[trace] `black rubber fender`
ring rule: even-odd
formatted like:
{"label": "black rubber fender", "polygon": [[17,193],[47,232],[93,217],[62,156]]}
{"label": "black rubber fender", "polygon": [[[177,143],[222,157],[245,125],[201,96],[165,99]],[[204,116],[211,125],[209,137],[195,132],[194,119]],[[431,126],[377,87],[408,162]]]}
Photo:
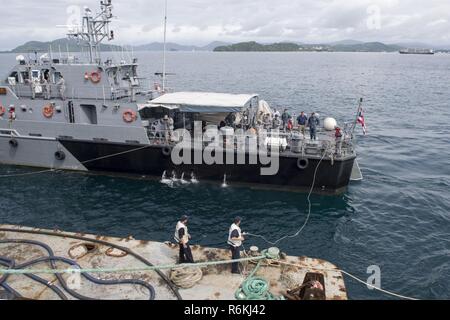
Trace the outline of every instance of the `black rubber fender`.
{"label": "black rubber fender", "polygon": [[18,141],[16,139],[12,139],[8,141],[10,142],[9,143],[10,147],[15,148],[19,147],[18,146]]}
{"label": "black rubber fender", "polygon": [[55,152],[55,156],[56,160],[61,161],[65,160],[66,156],[64,152],[65,151],[58,150],[60,151]]}
{"label": "black rubber fender", "polygon": [[305,158],[299,158],[297,161],[297,166],[300,170],[304,170],[308,168],[309,166],[309,159]]}
{"label": "black rubber fender", "polygon": [[166,146],[162,148],[162,154],[166,157],[170,156],[172,152],[172,149],[168,146]]}

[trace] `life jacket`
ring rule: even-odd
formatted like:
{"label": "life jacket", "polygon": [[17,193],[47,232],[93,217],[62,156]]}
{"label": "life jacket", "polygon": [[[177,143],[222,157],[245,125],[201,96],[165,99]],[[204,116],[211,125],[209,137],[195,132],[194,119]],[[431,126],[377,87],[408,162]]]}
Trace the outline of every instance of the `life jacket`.
{"label": "life jacket", "polygon": [[176,228],[174,236],[174,240],[178,243],[182,242],[181,241],[181,239],[179,237],[179,231],[180,229],[184,229],[185,233],[184,233],[186,238],[188,239],[189,234],[188,233],[188,229],[186,225],[181,222],[178,222],[176,226]]}
{"label": "life jacket", "polygon": [[238,237],[240,238],[242,235],[241,229],[236,224],[232,224],[229,231],[228,244],[236,248],[241,246],[242,245],[242,241],[240,241],[232,240],[232,235],[233,231],[237,230],[238,232]]}

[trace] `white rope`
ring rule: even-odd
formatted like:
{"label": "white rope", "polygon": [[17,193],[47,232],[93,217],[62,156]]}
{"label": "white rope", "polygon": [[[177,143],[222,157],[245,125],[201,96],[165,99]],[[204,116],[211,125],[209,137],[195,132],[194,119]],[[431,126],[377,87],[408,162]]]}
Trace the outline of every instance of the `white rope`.
{"label": "white rope", "polygon": [[[152,145],[147,145],[145,146],[126,151],[121,152],[114,154],[101,157],[81,162],[79,163],[84,164],[96,161],[114,157],[121,155],[138,151],[144,149],[148,148]],[[16,177],[29,176],[52,172],[56,172],[61,170],[53,169],[54,168],[50,169],[47,169],[47,170],[31,172],[18,174],[14,174],[0,175],[0,178],[11,178]]]}
{"label": "white rope", "polygon": [[276,245],[282,241],[289,238],[294,238],[300,235],[303,231],[309,222],[312,210],[311,196],[314,190],[318,170],[321,164],[326,156],[329,149],[327,149],[317,165],[314,174],[312,185],[307,198],[308,204],[308,213],[306,219],[304,223],[301,227],[296,233],[292,235],[288,235],[281,238],[274,242],[270,241],[265,237],[261,235],[251,234],[253,233],[247,233],[247,235],[263,239],[267,243],[272,245]]}
{"label": "white rope", "polygon": [[413,301],[420,300],[416,298],[403,295],[377,287],[368,283],[365,281],[350,273],[341,269],[333,269],[319,268],[311,267],[279,261],[280,264],[297,267],[302,269],[306,269],[314,271],[333,272],[339,272],[346,275],[360,283],[364,284],[364,285],[373,289],[381,292],[401,299],[410,300],[415,300]]}
{"label": "white rope", "polygon": [[151,147],[151,145],[147,145],[145,146],[130,150],[121,152],[114,154],[101,157],[81,162],[81,164],[84,164],[101,160],[113,157],[134,152]]}
{"label": "white rope", "polygon": [[382,289],[370,284],[347,272],[343,270],[338,270],[342,273],[365,285],[372,288],[376,290],[392,296],[407,300],[415,300],[413,301],[419,300],[419,299],[402,295],[386,290]]}
{"label": "white rope", "polygon": [[17,177],[28,176],[42,174],[44,173],[55,172],[59,170],[51,169],[47,169],[49,170],[38,171],[25,173],[19,174],[14,174],[0,175],[0,178],[8,178]]}

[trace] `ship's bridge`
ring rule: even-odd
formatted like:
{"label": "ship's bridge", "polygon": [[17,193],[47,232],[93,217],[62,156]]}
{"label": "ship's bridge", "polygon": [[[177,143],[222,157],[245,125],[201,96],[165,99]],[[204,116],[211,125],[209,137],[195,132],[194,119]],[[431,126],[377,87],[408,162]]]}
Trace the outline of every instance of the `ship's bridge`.
{"label": "ship's bridge", "polygon": [[50,59],[45,55],[38,59],[26,61],[22,55],[17,57],[18,63],[8,75],[5,81],[6,85],[20,98],[48,99],[48,100],[62,97],[74,99],[117,100],[126,98],[131,101],[136,101],[136,95],[146,95],[150,90],[149,80],[138,77],[138,65],[136,59],[129,63],[114,64],[110,59],[103,64],[89,63],[81,63],[74,57],[59,59]]}

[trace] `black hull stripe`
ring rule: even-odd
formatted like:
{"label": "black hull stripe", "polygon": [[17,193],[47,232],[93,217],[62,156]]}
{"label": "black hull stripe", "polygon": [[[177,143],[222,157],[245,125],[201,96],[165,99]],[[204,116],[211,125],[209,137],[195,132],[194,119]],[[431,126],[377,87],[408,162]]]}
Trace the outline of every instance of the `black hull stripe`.
{"label": "black hull stripe", "polygon": [[[170,176],[173,170],[177,173],[178,177],[184,172],[187,178],[193,172],[198,180],[223,181],[226,174],[228,183],[234,182],[266,189],[299,190],[304,190],[311,187],[315,170],[320,159],[309,159],[309,166],[303,170],[299,169],[297,165],[298,158],[292,157],[280,157],[280,167],[278,173],[273,176],[262,176],[260,173],[263,166],[246,164],[242,165],[208,165],[204,164],[198,165],[173,165],[171,157],[164,154],[162,146],[145,146],[133,144],[119,144],[100,142],[69,140],[60,140],[63,146],[73,154],[81,163],[85,163],[86,168],[91,171],[114,172],[129,174],[147,175],[161,177],[164,171]],[[349,183],[353,165],[355,158],[342,161],[334,161],[326,160],[322,161],[316,177],[316,189],[329,193],[343,192]],[[114,154],[118,156],[107,157]],[[100,159],[95,161],[91,159]]]}

